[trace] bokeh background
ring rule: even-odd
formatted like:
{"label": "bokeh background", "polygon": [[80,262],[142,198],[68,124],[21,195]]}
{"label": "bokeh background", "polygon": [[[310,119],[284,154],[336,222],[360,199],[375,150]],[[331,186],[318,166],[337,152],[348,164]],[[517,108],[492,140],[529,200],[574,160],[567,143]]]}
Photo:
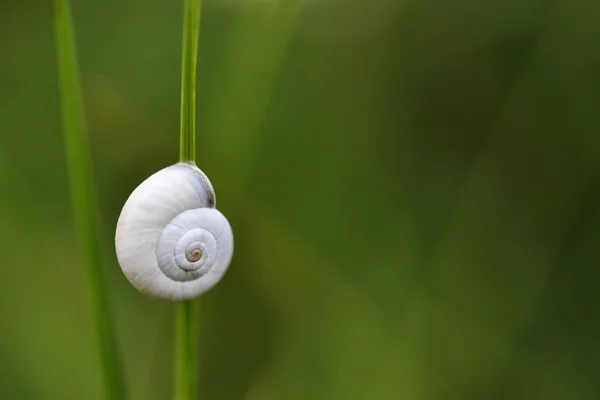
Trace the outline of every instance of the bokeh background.
{"label": "bokeh background", "polygon": [[[600,222],[600,2],[588,0],[204,0],[198,67],[198,165],[212,178],[220,209],[229,217],[236,235],[236,255],[222,283],[200,299],[200,398],[226,400],[365,399],[382,400],[493,399],[588,400],[600,398],[599,236]],[[101,399],[102,389],[84,273],[73,230],[59,112],[51,1],[1,0],[0,17],[0,399]],[[116,221],[127,196],[145,177],[177,160],[178,150],[182,1],[72,0],[105,244],[105,268],[132,400],[171,399],[173,305],[139,295],[122,275],[112,245]]]}

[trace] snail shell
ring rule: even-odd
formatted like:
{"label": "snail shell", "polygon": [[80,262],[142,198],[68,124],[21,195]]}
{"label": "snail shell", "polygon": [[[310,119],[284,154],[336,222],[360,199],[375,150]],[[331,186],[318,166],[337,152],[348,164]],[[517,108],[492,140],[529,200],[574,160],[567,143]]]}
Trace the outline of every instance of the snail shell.
{"label": "snail shell", "polygon": [[219,282],[229,266],[233,252],[233,235],[231,227],[224,215],[215,208],[215,193],[207,176],[192,163],[178,163],[161,170],[149,177],[134,190],[123,207],[116,227],[115,244],[118,261],[125,276],[139,291],[163,299],[177,301],[192,299],[207,291]]}

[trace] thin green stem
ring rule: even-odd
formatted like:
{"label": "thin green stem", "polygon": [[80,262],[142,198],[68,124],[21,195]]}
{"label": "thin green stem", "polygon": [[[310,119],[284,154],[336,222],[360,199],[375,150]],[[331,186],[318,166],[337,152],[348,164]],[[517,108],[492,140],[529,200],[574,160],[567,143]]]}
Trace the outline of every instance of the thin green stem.
{"label": "thin green stem", "polygon": [[[180,150],[180,161],[195,163],[195,110],[196,70],[201,7],[201,0],[185,0],[184,9],[184,18],[182,56],[181,105]],[[197,359],[196,338],[197,314],[195,301],[186,301],[176,305],[175,334],[175,358],[174,362],[175,400],[197,400]]]}
{"label": "thin green stem", "polygon": [[181,121],[180,132],[180,161],[195,162],[195,137],[196,123],[195,118],[196,96],[196,74],[198,43],[200,24],[201,0],[185,0],[182,54],[181,104],[181,112],[180,117]]}
{"label": "thin green stem", "polygon": [[105,387],[105,395],[106,399],[121,400],[126,398],[126,388],[119,355],[106,288],[105,278],[102,271],[99,219],[97,212],[96,198],[93,180],[91,156],[85,124],[76,53],[76,48],[70,6],[68,0],[54,0],[54,13],[59,84],[66,159],[71,199],[74,212],[75,228],[87,271],[91,306],[96,337],[99,348]]}
{"label": "thin green stem", "polygon": [[175,369],[175,400],[193,400],[197,399],[197,366],[196,357],[197,353],[196,342],[196,314],[197,303],[194,301],[186,301],[176,304],[176,330]]}

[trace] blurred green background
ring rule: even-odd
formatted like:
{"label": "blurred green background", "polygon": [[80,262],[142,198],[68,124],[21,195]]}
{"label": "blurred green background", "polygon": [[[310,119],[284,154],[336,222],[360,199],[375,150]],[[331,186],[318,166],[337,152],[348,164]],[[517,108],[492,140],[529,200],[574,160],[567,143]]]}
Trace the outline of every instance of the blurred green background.
{"label": "blurred green background", "polygon": [[[600,5],[594,0],[253,0],[204,0],[198,66],[198,163],[215,185],[219,209],[229,217],[236,235],[236,252],[230,269],[221,284],[201,298],[199,398],[259,400],[333,399],[416,400],[459,399],[600,399],[599,242],[600,238]],[[3,0],[0,4],[0,247],[3,258],[0,285],[0,399],[101,399],[101,381],[82,266],[73,229],[58,104],[51,1]],[[180,1],[72,0],[84,91],[103,224],[110,292],[132,399],[171,399],[172,305],[140,295],[122,276],[112,245],[116,221],[127,196],[144,178],[178,159],[179,106],[182,5]]]}

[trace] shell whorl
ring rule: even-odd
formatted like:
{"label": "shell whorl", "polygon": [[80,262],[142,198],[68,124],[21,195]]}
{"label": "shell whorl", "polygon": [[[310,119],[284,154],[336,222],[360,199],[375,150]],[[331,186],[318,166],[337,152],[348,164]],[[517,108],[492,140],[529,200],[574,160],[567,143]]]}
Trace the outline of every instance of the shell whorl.
{"label": "shell whorl", "polygon": [[115,238],[116,253],[120,266],[128,280],[140,291],[159,298],[176,301],[191,299],[200,295],[214,286],[226,272],[232,257],[233,249],[233,233],[227,220],[215,207],[215,195],[211,183],[204,173],[193,164],[178,163],[161,170],[151,176],[136,188],[125,203],[118,221]]}

